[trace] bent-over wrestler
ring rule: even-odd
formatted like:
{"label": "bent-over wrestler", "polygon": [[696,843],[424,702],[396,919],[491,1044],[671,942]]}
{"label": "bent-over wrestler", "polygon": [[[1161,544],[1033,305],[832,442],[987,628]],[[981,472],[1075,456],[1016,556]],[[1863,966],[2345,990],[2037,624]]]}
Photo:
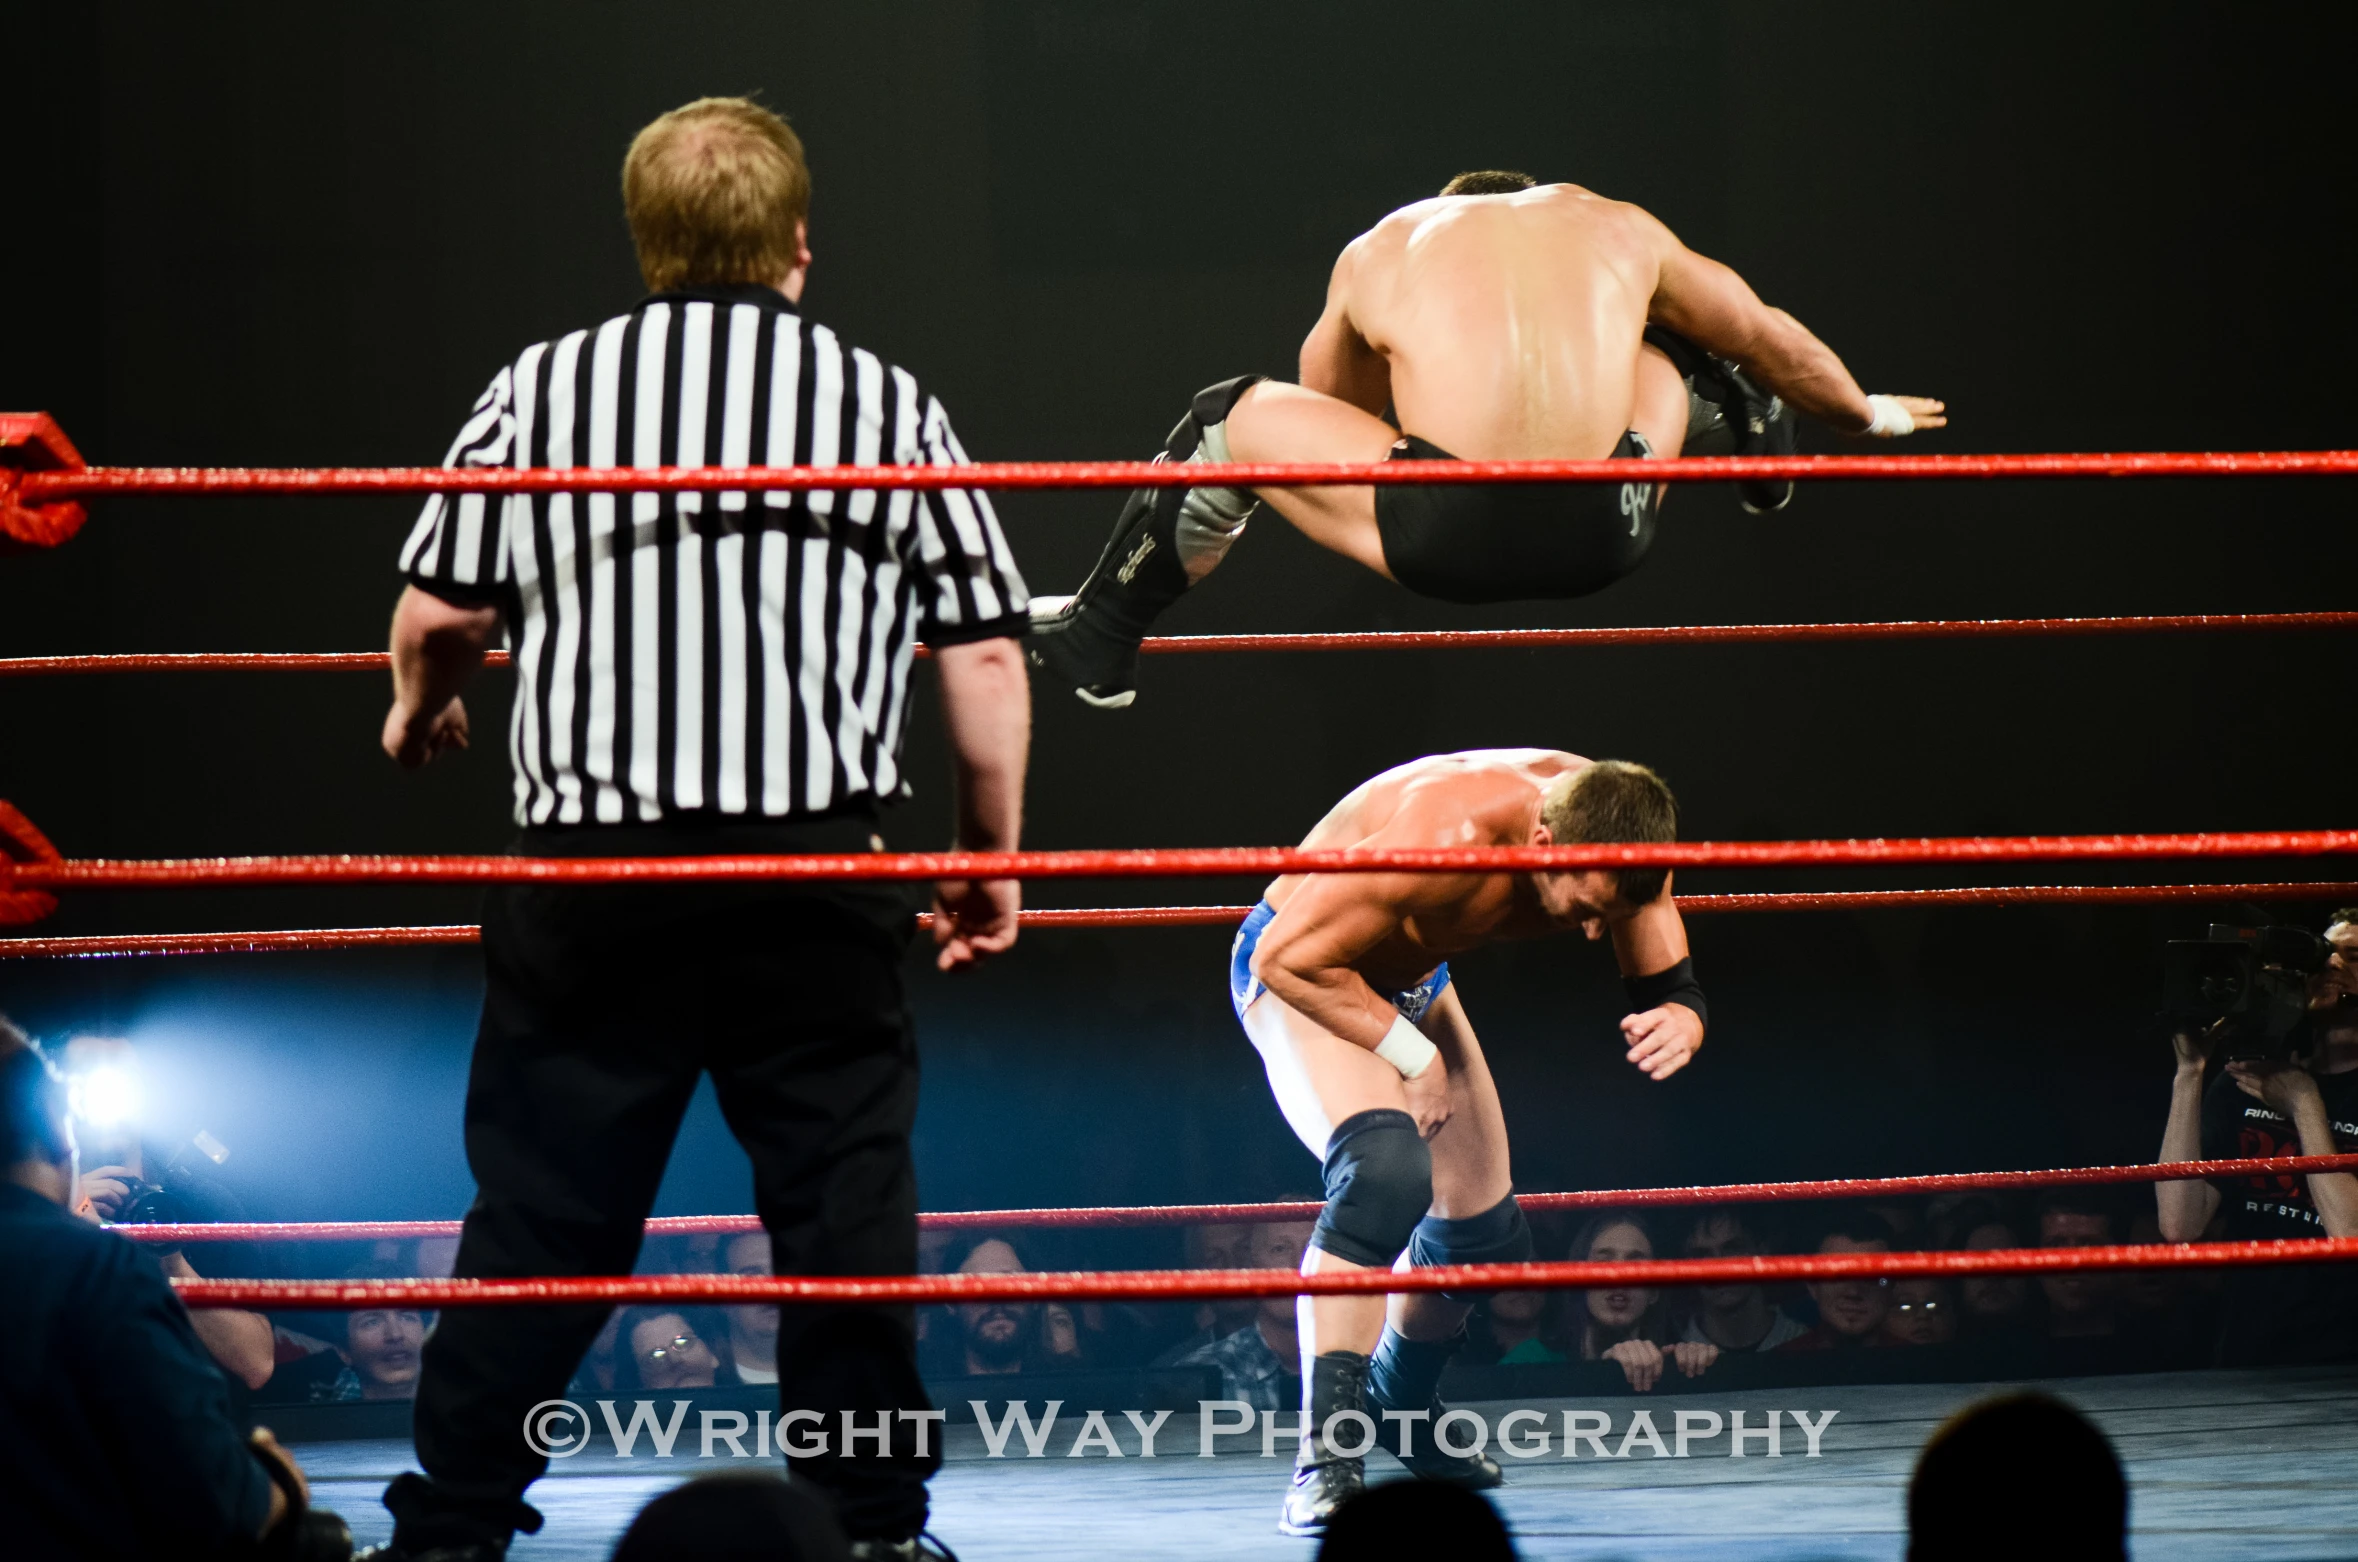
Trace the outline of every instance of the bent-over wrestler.
{"label": "bent-over wrestler", "polygon": [[[1946,423],[1942,402],[1864,393],[1837,356],[1790,315],[1765,304],[1733,269],[1694,253],[1647,211],[1569,184],[1538,186],[1525,174],[1461,174],[1439,196],[1398,210],[1345,248],[1333,271],[1325,309],[1300,350],[1299,385],[1242,375],[1199,392],[1157,460],[1372,463],[1390,460],[1586,459],[1712,453],[1791,454],[1797,409],[1842,432],[1889,438]],[[1462,603],[1585,596],[1628,574],[1648,552],[1662,498],[1660,483],[1632,482],[1133,491],[1095,568],[1073,598],[1033,598],[1032,659],[1094,706],[1118,709],[1134,699],[1137,646],[1158,615],[1221,561],[1261,499],[1313,540],[1424,596]],[[1790,482],[1749,482],[1739,488],[1747,509],[1774,511],[1790,500]]]}
{"label": "bent-over wrestler", "polygon": [[[1230,961],[1231,998],[1290,1127],[1323,1162],[1326,1198],[1303,1272],[1432,1265],[1522,1261],[1532,1255],[1532,1235],[1514,1198],[1503,1112],[1483,1053],[1452,984],[1447,958],[1486,944],[1571,930],[1611,941],[1633,1011],[1620,1021],[1629,1061],[1658,1081],[1680,1070],[1703,1042],[1707,1013],[1665,869],[1536,873],[1294,875],[1276,880],[1239,930]],[[1364,1484],[1364,1451],[1378,1421],[1359,1427],[1347,1414],[1382,1418],[1385,1440],[1416,1475],[1480,1486],[1499,1483],[1499,1465],[1483,1454],[1457,1458],[1434,1445],[1440,1374],[1461,1337],[1468,1295],[1304,1296],[1299,1304],[1305,1430],[1280,1529],[1296,1536],[1320,1533],[1334,1508]],[[1638,764],[1520,748],[1432,756],[1380,774],[1345,797],[1302,842],[1307,849],[1376,849],[1673,840],[1676,802],[1660,777]]]}

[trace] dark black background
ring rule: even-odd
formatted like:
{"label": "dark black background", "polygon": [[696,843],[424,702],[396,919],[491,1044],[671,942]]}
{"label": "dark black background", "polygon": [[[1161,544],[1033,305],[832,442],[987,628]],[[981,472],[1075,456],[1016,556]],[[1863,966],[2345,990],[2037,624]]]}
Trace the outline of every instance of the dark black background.
{"label": "dark black background", "polygon": [[[317,6],[53,6],[20,23],[0,366],[0,407],[52,409],[93,461],[192,464],[433,462],[490,372],[527,342],[616,313],[637,295],[616,177],[628,136],[651,115],[701,94],[756,91],[798,124],[816,173],[809,312],[922,375],[979,459],[1144,455],[1200,384],[1248,369],[1287,373],[1341,242],[1465,166],[1513,166],[1641,202],[1825,335],[1872,388],[1946,396],[1958,423],[1911,450],[2340,447],[2352,439],[2346,9],[2139,3],[1747,6],[1696,0],[1266,6],[1222,0]],[[2344,639],[2287,636],[1204,659],[1152,663],[1140,705],[1104,718],[1051,691],[1039,708],[1028,838],[1040,846],[1288,842],[1364,775],[1424,752],[1528,743],[1648,760],[1673,780],[1692,838],[2349,826],[2353,668]],[[2059,910],[1697,919],[1693,936],[1716,1022],[1697,1066],[1657,1087],[1619,1062],[1610,962],[1569,942],[1477,954],[1457,969],[1506,1095],[1524,1187],[2146,1158],[2166,1100],[2153,945],[2204,913]],[[1658,623],[2343,608],[2358,551],[2347,483],[2287,481],[1821,486],[1774,519],[1746,517],[1723,490],[1679,492],[1647,568],[1594,599],[1473,611],[1419,601],[1263,522],[1172,630]],[[931,1072],[919,1144],[929,1206],[1255,1196],[1312,1185],[1225,1010],[1219,931],[1038,934],[993,971],[955,985],[912,967]],[[0,966],[0,1002],[43,1034],[118,1029],[146,1045],[158,1132],[213,1128],[258,1214],[450,1214],[466,1196],[456,1117],[476,985],[471,951]],[[74,856],[497,849],[508,836],[502,678],[475,696],[482,747],[415,776],[375,749],[385,690],[374,676],[203,675],[0,683],[0,787]],[[380,644],[409,506],[370,501],[106,502],[71,546],[0,563],[0,652],[364,648]],[[470,920],[457,892],[76,896],[50,926],[82,931]],[[1070,589],[1102,540],[1108,497],[1009,495],[1001,508],[1035,590]],[[665,1199],[671,1209],[745,1207],[741,1162],[700,1107]],[[896,845],[945,839],[944,762],[930,707],[909,736],[921,796],[894,818]],[[1039,885],[1039,903],[1249,898],[1249,884]],[[1837,882],[1720,874],[1686,888]],[[2330,870],[2217,864],[2221,877]]]}

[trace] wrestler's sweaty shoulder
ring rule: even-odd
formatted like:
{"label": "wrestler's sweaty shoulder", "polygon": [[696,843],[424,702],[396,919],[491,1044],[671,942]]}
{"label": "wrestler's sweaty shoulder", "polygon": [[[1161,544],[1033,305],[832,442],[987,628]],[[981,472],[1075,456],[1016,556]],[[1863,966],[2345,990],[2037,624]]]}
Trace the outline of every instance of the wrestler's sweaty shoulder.
{"label": "wrestler's sweaty shoulder", "polygon": [[1554,777],[1588,762],[1572,754],[1542,749],[1489,749],[1434,755],[1414,760],[1372,778],[1343,801],[1316,833],[1364,839],[1387,830],[1433,836],[1433,844],[1466,844],[1517,835],[1534,796]]}
{"label": "wrestler's sweaty shoulder", "polygon": [[1550,243],[1563,229],[1614,229],[1645,217],[1641,209],[1575,185],[1560,182],[1511,193],[1437,198],[1415,203],[1390,215],[1359,242],[1373,248],[1447,248],[1463,243],[1490,249],[1533,242]]}

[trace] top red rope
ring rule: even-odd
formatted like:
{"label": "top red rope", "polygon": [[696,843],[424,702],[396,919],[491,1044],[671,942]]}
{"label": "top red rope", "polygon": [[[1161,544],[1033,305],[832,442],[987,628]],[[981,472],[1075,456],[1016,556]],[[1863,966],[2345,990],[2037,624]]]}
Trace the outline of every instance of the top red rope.
{"label": "top red rope", "polygon": [[[1916,639],[2070,637],[2190,632],[2358,630],[2358,611],[2301,611],[2251,614],[2185,614],[2094,617],[1474,630],[1359,631],[1147,637],[1139,648],[1146,654],[1457,649],[1461,650]],[[386,652],[89,653],[0,659],[0,678],[70,674],[205,671],[385,671],[390,663]],[[510,654],[499,649],[485,654],[485,666],[508,667]]]}
{"label": "top red rope", "polygon": [[1711,481],[1741,479],[1899,479],[2358,475],[2358,451],[2286,451],[1932,455],[1865,455],[1572,460],[1309,463],[1003,462],[944,467],[894,466],[513,469],[509,468],[179,468],[79,467],[24,472],[18,480],[18,502],[30,506],[125,494],[307,494],[747,492],[831,490],[1086,489],[1217,485],[1250,487],[1547,482]]}
{"label": "top red rope", "polygon": [[1517,873],[1646,867],[1901,866],[1951,862],[2054,862],[2305,856],[2358,853],[2358,829],[2194,834],[1631,843],[1336,851],[1287,847],[618,858],[543,858],[512,856],[294,856],[164,860],[0,860],[0,893],[81,888],[147,889],[227,884],[698,881],[913,881],[984,878],[1271,876],[1299,873]]}

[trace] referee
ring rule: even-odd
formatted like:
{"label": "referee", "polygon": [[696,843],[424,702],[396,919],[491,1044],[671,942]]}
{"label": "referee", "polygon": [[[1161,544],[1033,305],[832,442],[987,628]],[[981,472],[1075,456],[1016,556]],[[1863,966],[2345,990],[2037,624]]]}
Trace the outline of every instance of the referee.
{"label": "referee", "polygon": [[[878,805],[898,794],[910,664],[918,641],[932,648],[955,765],[959,845],[993,851],[1017,846],[1030,710],[1019,651],[1027,592],[983,494],[954,491],[433,497],[400,556],[407,583],[391,627],[395,693],[382,744],[405,767],[469,743],[461,689],[504,626],[517,678],[509,736],[521,854],[548,857],[883,851]],[[893,885],[699,885],[503,888],[490,894],[482,932],[487,985],[465,1108],[466,1151],[478,1185],[456,1260],[460,1277],[628,1274],[685,1106],[704,1071],[753,1167],[754,1199],[782,1275],[913,1273],[916,1199],[910,1144],[919,1070],[899,973],[914,907]],[[626,467],[964,463],[943,409],[910,375],[802,317],[809,177],[798,138],[780,118],[743,99],[703,99],[658,118],[635,138],[623,167],[624,202],[650,296],[625,315],[526,349],[484,392],[446,458],[451,467]],[[610,1309],[575,1305],[447,1311],[426,1347],[414,1420],[420,1465],[385,1493],[397,1527],[386,1557],[488,1562],[541,1517],[521,1499],[548,1462],[526,1442],[526,1412],[559,1398]],[[784,1306],[777,1350],[782,1411],[809,1410],[796,1435],[829,1449],[789,1463],[832,1495],[861,1557],[942,1556],[922,1533],[940,1443],[916,1369],[910,1309]],[[1000,881],[937,885],[934,930],[941,970],[966,968],[1014,943],[1018,885]]]}

